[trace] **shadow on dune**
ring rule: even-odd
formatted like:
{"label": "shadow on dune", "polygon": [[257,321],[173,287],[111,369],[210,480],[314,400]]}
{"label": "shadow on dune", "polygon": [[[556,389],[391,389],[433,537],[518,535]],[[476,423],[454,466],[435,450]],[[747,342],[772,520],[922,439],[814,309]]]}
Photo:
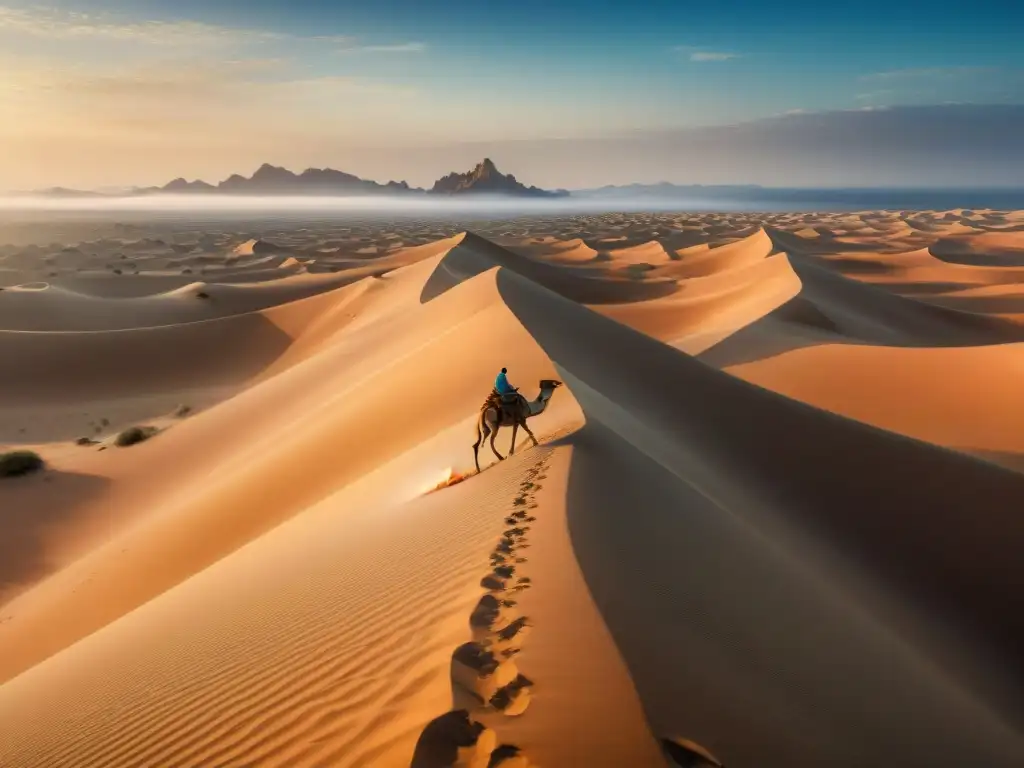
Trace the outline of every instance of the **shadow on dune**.
{"label": "shadow on dune", "polygon": [[592,304],[627,303],[670,295],[678,289],[674,280],[654,280],[644,281],[627,278],[618,280],[594,277],[585,273],[576,274],[564,265],[547,264],[512,252],[468,231],[462,238],[442,259],[422,289],[420,301],[425,304],[462,282],[495,267],[504,267],[576,302]]}
{"label": "shadow on dune", "polygon": [[1007,267],[1024,267],[1024,251],[1005,251],[987,252],[971,248],[971,238],[963,239],[954,237],[952,238],[942,238],[929,247],[929,252],[939,260],[952,264],[974,266]]}
{"label": "shadow on dune", "polygon": [[700,355],[702,360],[717,368],[752,362],[796,349],[822,344],[868,344],[904,347],[948,347],[995,345],[1024,339],[1024,326],[1004,318],[973,313],[899,295],[885,288],[861,283],[804,258],[789,256],[790,263],[801,284],[800,293],[775,310],[732,334]]}
{"label": "shadow on dune", "polygon": [[967,765],[1016,766],[1024,757],[1019,727],[1024,720],[1023,614],[1007,609],[1024,598],[1024,575],[1019,554],[1024,548],[1024,477],[988,463],[843,419],[731,378],[664,345],[502,271],[497,284],[508,305],[556,364],[586,414],[587,426],[570,440],[574,447],[568,490],[568,522],[574,549],[591,592],[629,668],[655,734],[678,733],[704,744],[730,765],[859,767],[879,762],[904,766]]}
{"label": "shadow on dune", "polygon": [[46,556],[46,538],[57,532],[75,518],[77,506],[104,493],[110,484],[108,479],[97,476],[46,469],[42,473],[25,477],[0,480],[0,589],[0,606],[8,602],[25,586],[35,583],[50,573],[51,566]]}
{"label": "shadow on dune", "polygon": [[177,325],[115,331],[22,333],[0,331],[0,360],[18,360],[18,365],[0,366],[0,396],[7,404],[76,399],[104,399],[192,388],[238,384],[257,375],[287,350],[292,340],[286,333],[257,312],[214,320]]}
{"label": "shadow on dune", "polygon": [[957,448],[961,452],[975,456],[989,462],[994,463],[1015,471],[1024,473],[1024,453],[1019,453],[1007,451],[996,451],[984,449],[966,448]]}
{"label": "shadow on dune", "polygon": [[790,254],[807,255],[811,254],[822,255],[859,251],[869,252],[877,250],[877,244],[839,241],[832,237],[824,238],[804,238],[794,233],[768,226],[764,226],[764,230],[777,250]]}
{"label": "shadow on dune", "polygon": [[822,344],[853,344],[858,342],[843,335],[838,325],[820,310],[813,302],[802,296],[797,296],[772,312],[733,333],[723,340],[697,355],[698,359],[713,367],[724,368],[772,357],[797,349]]}
{"label": "shadow on dune", "polygon": [[790,263],[803,285],[800,295],[806,298],[834,323],[841,333],[861,341],[898,346],[957,346],[991,344],[1024,339],[1024,329],[1003,319],[940,307],[894,294],[886,290],[843,277],[805,258],[790,256]]}
{"label": "shadow on dune", "polygon": [[990,296],[957,296],[937,296],[925,298],[930,303],[958,311],[980,313],[1003,314],[1024,314],[1024,295]]}
{"label": "shadow on dune", "polygon": [[949,282],[935,282],[917,281],[915,282],[887,282],[882,286],[884,290],[900,295],[912,297],[921,296],[921,301],[930,301],[930,297],[935,294],[964,289],[965,283]]}

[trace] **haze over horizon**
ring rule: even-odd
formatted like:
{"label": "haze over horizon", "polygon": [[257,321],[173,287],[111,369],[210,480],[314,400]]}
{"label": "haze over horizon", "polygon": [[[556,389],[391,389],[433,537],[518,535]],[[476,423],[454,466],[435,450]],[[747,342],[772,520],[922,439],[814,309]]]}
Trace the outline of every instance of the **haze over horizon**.
{"label": "haze over horizon", "polygon": [[267,162],[290,168],[331,167],[381,182],[396,178],[423,187],[450,171],[470,168],[485,155],[525,183],[552,189],[657,182],[784,186],[1001,186],[1019,183],[1016,170],[1024,160],[1024,54],[1013,42],[1024,12],[977,2],[968,18],[945,19],[917,0],[896,7],[869,0],[852,19],[840,10],[788,0],[770,7],[740,0],[691,9],[658,0],[601,10],[576,0],[551,5],[529,0],[510,6],[382,0],[370,7],[350,2],[258,0],[241,11],[227,2],[147,0],[57,0],[48,4],[0,0],[0,146],[0,190],[161,185],[177,177],[215,182]]}

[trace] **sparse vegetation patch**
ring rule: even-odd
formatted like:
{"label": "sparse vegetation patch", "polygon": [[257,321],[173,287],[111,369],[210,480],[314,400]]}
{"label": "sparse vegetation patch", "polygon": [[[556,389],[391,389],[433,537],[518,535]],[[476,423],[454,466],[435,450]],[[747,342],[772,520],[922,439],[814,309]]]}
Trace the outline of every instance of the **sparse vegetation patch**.
{"label": "sparse vegetation patch", "polygon": [[11,477],[24,475],[41,470],[44,466],[44,462],[40,456],[33,451],[23,450],[18,450],[0,454],[0,477]]}
{"label": "sparse vegetation patch", "polygon": [[116,437],[114,442],[117,447],[126,447],[140,443],[150,438],[157,432],[156,428],[148,426],[134,426],[120,432]]}

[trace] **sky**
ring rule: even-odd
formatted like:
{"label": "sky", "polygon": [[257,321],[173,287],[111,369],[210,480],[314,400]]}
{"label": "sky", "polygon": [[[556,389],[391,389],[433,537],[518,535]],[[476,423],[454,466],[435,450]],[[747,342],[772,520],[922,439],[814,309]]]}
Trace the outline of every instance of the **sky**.
{"label": "sky", "polygon": [[249,174],[264,161],[294,169],[331,166],[381,181],[397,177],[422,186],[447,172],[469,168],[485,154],[527,183],[565,188],[666,180],[678,183],[758,183],[775,186],[1010,184],[1015,180],[1007,159],[1021,156],[1024,97],[1024,4],[983,0],[956,7],[931,2],[862,0],[856,6],[783,0],[773,2],[652,0],[614,3],[585,0],[100,0],[0,1],[0,190],[161,184],[180,176],[217,182],[233,173]]}

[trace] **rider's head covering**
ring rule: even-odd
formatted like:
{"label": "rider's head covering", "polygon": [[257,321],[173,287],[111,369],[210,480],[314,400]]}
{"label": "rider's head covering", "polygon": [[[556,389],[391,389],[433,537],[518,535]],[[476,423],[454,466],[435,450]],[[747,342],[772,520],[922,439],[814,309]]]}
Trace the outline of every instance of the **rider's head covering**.
{"label": "rider's head covering", "polygon": [[501,373],[507,373],[507,370],[504,366],[501,370]]}

